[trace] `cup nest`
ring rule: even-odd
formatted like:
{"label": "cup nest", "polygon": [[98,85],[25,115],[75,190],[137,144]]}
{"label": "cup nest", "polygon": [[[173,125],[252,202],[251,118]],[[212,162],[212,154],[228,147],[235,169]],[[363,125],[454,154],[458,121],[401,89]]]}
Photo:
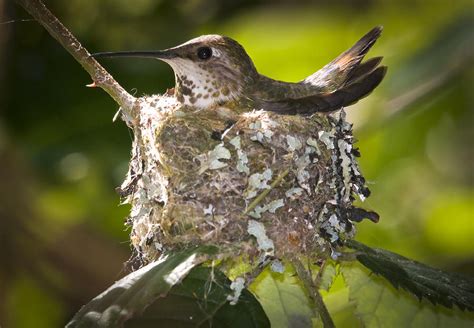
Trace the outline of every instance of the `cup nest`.
{"label": "cup nest", "polygon": [[131,227],[131,242],[138,258],[144,263],[155,260],[163,254],[171,251],[204,244],[215,245],[228,257],[236,258],[242,255],[254,264],[301,255],[315,260],[336,257],[345,240],[355,235],[354,223],[366,217],[377,222],[378,214],[352,206],[356,196],[363,201],[370,194],[355,158],[360,154],[353,144],[352,125],[347,122],[343,110],[330,114],[315,114],[311,116],[296,116],[280,115],[260,110],[250,112],[238,107],[201,110],[180,106],[173,96],[140,97],[138,104],[140,112],[139,120],[127,122],[134,133],[132,154],[126,179],[119,189],[123,202],[131,205],[131,211],[126,223]]}

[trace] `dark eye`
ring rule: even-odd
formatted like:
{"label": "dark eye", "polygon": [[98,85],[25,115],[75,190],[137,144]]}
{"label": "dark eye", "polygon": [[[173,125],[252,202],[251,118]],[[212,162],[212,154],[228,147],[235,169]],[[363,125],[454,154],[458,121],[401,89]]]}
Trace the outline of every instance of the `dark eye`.
{"label": "dark eye", "polygon": [[197,51],[197,55],[200,59],[205,60],[209,59],[212,55],[212,49],[209,47],[200,47]]}

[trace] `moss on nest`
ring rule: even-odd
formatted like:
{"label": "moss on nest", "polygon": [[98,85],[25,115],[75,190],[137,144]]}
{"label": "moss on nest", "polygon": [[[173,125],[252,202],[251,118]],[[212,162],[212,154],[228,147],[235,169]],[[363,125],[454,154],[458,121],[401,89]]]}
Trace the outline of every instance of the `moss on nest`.
{"label": "moss on nest", "polygon": [[376,214],[352,207],[355,194],[363,199],[369,195],[354,155],[351,125],[346,122],[343,111],[331,115],[317,114],[310,117],[279,115],[263,111],[245,112],[237,107],[202,110],[181,107],[172,96],[153,96],[140,99],[140,122],[132,126],[135,137],[129,171],[120,189],[124,202],[133,205],[128,223],[131,227],[131,241],[137,253],[144,262],[154,260],[164,252],[194,245],[207,244],[219,245],[222,251],[236,257],[244,254],[251,262],[260,263],[269,257],[280,259],[299,254],[315,259],[337,254],[337,249],[345,239],[353,237],[355,231],[351,220],[359,221],[364,215],[375,219]]}

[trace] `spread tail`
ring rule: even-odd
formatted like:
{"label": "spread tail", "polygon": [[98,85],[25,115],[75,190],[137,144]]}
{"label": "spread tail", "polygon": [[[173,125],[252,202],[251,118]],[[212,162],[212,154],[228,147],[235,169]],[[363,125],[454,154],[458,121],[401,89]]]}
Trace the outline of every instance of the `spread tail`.
{"label": "spread tail", "polygon": [[379,66],[383,57],[375,57],[361,63],[363,58],[381,34],[382,27],[375,27],[358,41],[354,46],[350,48],[320,70],[301,82],[305,84],[310,84],[319,89],[327,91],[299,98],[289,99],[285,99],[274,101],[264,101],[262,107],[267,110],[277,112],[282,114],[299,115],[308,115],[318,112],[329,112],[341,109],[343,107],[348,106],[369,95],[380,83],[383,79],[387,70],[387,66]]}
{"label": "spread tail", "polygon": [[355,103],[368,95],[380,84],[386,73],[388,67],[382,66],[357,79],[352,83],[348,84],[341,88],[333,92],[325,94],[319,94],[302,98],[294,99],[288,99],[280,101],[264,101],[260,106],[266,110],[276,112],[280,114],[297,115],[310,115],[319,112],[329,112],[337,110]]}
{"label": "spread tail", "polygon": [[[360,66],[368,64],[372,59],[361,65],[361,61],[382,33],[382,27],[379,26],[374,28],[365,35],[349,49],[340,55],[328,64],[301,82],[306,84],[310,84],[328,91],[333,91],[341,87],[348,82],[351,77]],[[381,57],[378,57],[380,63]]]}

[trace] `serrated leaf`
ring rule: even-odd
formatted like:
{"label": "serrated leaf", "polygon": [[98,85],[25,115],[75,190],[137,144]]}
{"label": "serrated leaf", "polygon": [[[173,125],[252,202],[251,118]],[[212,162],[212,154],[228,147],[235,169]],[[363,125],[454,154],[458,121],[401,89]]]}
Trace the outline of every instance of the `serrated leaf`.
{"label": "serrated leaf", "polygon": [[435,304],[440,304],[450,308],[455,305],[464,310],[474,311],[474,279],[457,274],[443,271],[406,258],[400,255],[381,249],[371,248],[361,243],[352,240],[347,242],[347,246],[357,251],[356,259],[360,262],[374,273],[379,274],[385,278],[396,288],[400,287],[417,296],[419,299],[424,298]]}
{"label": "serrated leaf", "polygon": [[355,313],[360,319],[365,327],[369,328],[376,327],[411,327],[422,328],[441,327],[472,328],[474,321],[474,314],[457,310],[451,310],[441,306],[436,306],[426,301],[419,302],[405,291],[396,289],[382,278],[378,276],[371,274],[369,270],[355,262],[347,264],[340,266],[345,281],[349,288],[349,299],[356,304]]}
{"label": "serrated leaf", "polygon": [[[321,290],[323,290],[328,291],[332,285],[338,273],[336,267],[337,266],[333,263],[328,263],[324,268],[321,276],[319,286]],[[312,271],[316,273],[314,274],[318,274],[318,270],[314,270]]]}
{"label": "serrated leaf", "polygon": [[170,289],[184,278],[192,268],[201,263],[217,252],[217,248],[210,246],[203,246],[185,250],[173,254],[160,261],[154,262],[130,274],[118,281],[90,302],[81,308],[81,309],[66,326],[72,328],[85,327],[122,327],[125,321],[141,314],[148,306],[159,298],[166,296]]}
{"label": "serrated leaf", "polygon": [[125,327],[129,328],[158,327],[164,328],[197,327],[212,327],[216,328],[223,327],[229,328],[252,327],[270,327],[270,323],[257,299],[247,290],[243,290],[236,305],[230,305],[227,297],[234,292],[229,288],[231,281],[219,271],[204,267],[197,267],[191,271],[181,283],[172,288],[166,297],[158,299],[146,309],[142,316],[127,321]]}
{"label": "serrated leaf", "polygon": [[[336,327],[343,327],[360,328],[364,327],[360,319],[356,315],[356,302],[349,300],[349,289],[345,283],[342,275],[338,269],[336,274],[328,291],[320,290],[324,302],[327,307]],[[316,322],[313,321],[313,327],[319,327],[323,328],[323,324],[320,319]]]}
{"label": "serrated leaf", "polygon": [[[286,328],[300,328],[312,327],[316,328],[323,327],[323,324],[318,316],[314,314],[311,303],[305,290],[302,284],[289,264],[286,264],[284,273],[280,274],[267,269],[258,277],[251,287],[265,310],[269,318],[273,328],[277,327]],[[362,322],[354,315],[356,303],[349,301],[349,290],[334,263],[331,262],[327,264],[323,273],[320,289],[324,301],[337,327],[349,327],[353,328],[362,327]],[[320,267],[315,265],[312,269],[315,277]],[[329,287],[329,292],[323,289]]]}
{"label": "serrated leaf", "polygon": [[304,327],[311,327],[314,315],[308,298],[301,284],[293,271],[290,270],[286,264],[286,269],[284,273],[271,272],[267,267],[258,277],[250,287],[259,300],[271,323],[271,328]]}

